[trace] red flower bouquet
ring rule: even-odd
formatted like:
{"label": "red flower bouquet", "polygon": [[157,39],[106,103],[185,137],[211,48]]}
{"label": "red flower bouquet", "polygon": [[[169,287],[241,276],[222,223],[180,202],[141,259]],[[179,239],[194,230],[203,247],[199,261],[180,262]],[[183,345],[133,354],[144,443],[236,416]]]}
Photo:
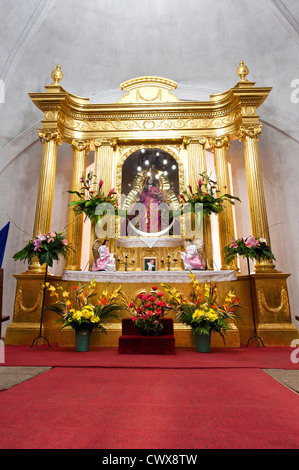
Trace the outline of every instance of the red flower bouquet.
{"label": "red flower bouquet", "polygon": [[158,335],[162,332],[163,326],[163,319],[170,308],[172,307],[163,300],[164,294],[158,290],[158,288],[154,286],[148,293],[146,290],[140,292],[136,297],[134,301],[130,302],[129,307],[133,316],[132,320],[136,328],[138,328],[142,334],[147,336],[154,335]]}

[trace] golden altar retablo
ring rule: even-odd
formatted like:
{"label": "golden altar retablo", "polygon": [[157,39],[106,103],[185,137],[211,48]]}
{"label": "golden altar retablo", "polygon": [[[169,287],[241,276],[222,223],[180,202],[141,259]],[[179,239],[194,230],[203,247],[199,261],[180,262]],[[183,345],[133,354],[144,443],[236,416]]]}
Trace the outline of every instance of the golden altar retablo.
{"label": "golden altar retablo", "polygon": [[[160,152],[171,161],[176,181],[173,200],[188,185],[193,186],[197,184],[199,174],[207,171],[207,151],[212,152],[216,177],[221,191],[230,192],[230,180],[227,156],[232,140],[243,141],[252,236],[265,238],[271,246],[261,168],[259,158],[258,142],[262,129],[257,110],[270,93],[271,87],[256,87],[254,82],[247,80],[248,70],[241,61],[237,71],[239,79],[235,86],[223,93],[210,95],[210,102],[180,101],[173,92],[177,86],[174,81],[160,77],[139,77],[120,84],[124,94],[118,102],[109,104],[93,104],[89,99],[76,96],[66,91],[60,84],[63,76],[59,65],[52,74],[53,83],[45,86],[46,92],[29,94],[33,102],[44,114],[38,134],[42,145],[42,155],[40,177],[33,230],[33,236],[52,230],[51,223],[56,167],[57,149],[59,145],[68,145],[73,157],[72,191],[80,191],[80,178],[86,174],[86,157],[93,151],[93,170],[98,182],[102,178],[105,192],[115,187],[117,194],[121,195],[125,182],[125,175],[131,172],[130,161],[138,162],[143,150],[157,156]],[[292,340],[298,337],[298,332],[291,320],[286,280],[289,275],[278,272],[272,262],[256,263],[253,276],[255,309],[258,332],[266,345],[289,345]],[[6,332],[6,344],[30,344],[39,329],[43,267],[31,262],[27,272],[15,276],[17,280],[15,304],[13,320]],[[128,246],[128,237],[121,235],[120,225],[116,223],[116,235],[111,241],[111,247],[117,261],[125,251],[134,263],[128,266],[128,272],[143,271],[143,259],[148,256],[156,257],[159,262],[159,271],[181,272],[184,268],[177,255],[184,249],[184,226],[176,236],[165,237],[165,243],[158,238],[152,242],[144,236],[143,245],[137,235]],[[246,342],[253,330],[249,291],[248,275],[240,275],[237,261],[227,265],[222,248],[236,237],[232,208],[230,203],[218,217],[218,241],[221,260],[221,271],[234,271],[237,279],[220,282],[220,293],[229,287],[234,289],[246,306],[245,314],[238,320],[229,334],[226,345],[237,347]],[[67,238],[76,249],[71,255],[65,267],[65,272],[82,273],[82,242],[84,226],[83,215],[79,216],[70,210]],[[59,332],[52,313],[45,312],[44,330],[50,341],[65,345],[72,345],[74,340],[71,331]],[[214,271],[213,248],[214,240],[210,218],[205,216],[203,226],[207,271]],[[93,344],[97,346],[116,346],[121,331],[120,323],[112,323],[108,335],[94,335]],[[194,346],[190,331],[181,325],[175,324],[176,346]],[[146,278],[141,277],[139,282],[122,284],[129,297],[140,288],[140,282],[147,288]],[[89,253],[96,238],[95,226],[91,225]],[[74,285],[75,281],[67,280],[63,276],[57,279],[66,286]],[[178,260],[169,266],[164,261],[167,257]],[[124,266],[116,262],[117,271],[123,271]],[[132,190],[132,181],[127,181],[127,190]],[[188,291],[188,282],[182,282],[182,288]],[[222,345],[222,341],[215,338],[213,344]],[[112,272],[109,279],[114,283]],[[105,284],[98,282],[99,289]],[[165,179],[165,185],[169,180],[168,175]]]}

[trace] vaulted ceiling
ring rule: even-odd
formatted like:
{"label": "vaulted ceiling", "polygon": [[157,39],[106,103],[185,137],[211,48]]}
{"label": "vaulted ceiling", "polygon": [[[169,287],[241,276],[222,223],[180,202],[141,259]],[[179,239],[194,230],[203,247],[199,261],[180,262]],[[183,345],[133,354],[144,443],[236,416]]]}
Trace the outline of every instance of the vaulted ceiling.
{"label": "vaulted ceiling", "polygon": [[235,70],[242,59],[249,69],[248,79],[256,82],[257,86],[270,86],[274,88],[260,110],[261,120],[275,127],[299,142],[299,105],[291,96],[299,96],[292,84],[299,88],[298,53],[299,39],[299,3],[295,0],[270,0],[262,2],[258,0],[227,0],[223,1],[205,0],[95,0],[84,1],[72,0],[1,0],[0,31],[0,77],[4,86],[0,107],[0,173],[8,158],[14,157],[37,138],[35,130],[42,116],[28,96],[29,92],[45,91],[44,86],[52,83],[51,73],[60,63],[64,76],[61,85],[68,91],[76,95],[89,97],[92,102],[107,102],[116,101],[123,95],[119,88],[120,83],[138,76],[155,75],[172,79],[178,83],[176,94],[180,99],[209,100],[209,94],[225,91],[235,85],[239,79]]}

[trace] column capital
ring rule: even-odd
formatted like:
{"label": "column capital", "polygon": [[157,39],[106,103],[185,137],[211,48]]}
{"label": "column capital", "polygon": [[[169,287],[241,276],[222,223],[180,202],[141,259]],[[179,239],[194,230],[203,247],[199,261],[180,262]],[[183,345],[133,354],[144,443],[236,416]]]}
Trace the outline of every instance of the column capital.
{"label": "column capital", "polygon": [[63,142],[63,138],[59,130],[45,129],[37,129],[37,130],[39,137],[41,143],[43,144],[46,142],[55,141],[56,145],[61,145]]}
{"label": "column capital", "polygon": [[185,148],[190,144],[199,144],[204,146],[207,142],[207,138],[202,136],[198,136],[200,137],[183,137],[182,141]]}
{"label": "column capital", "polygon": [[230,140],[228,136],[219,136],[221,137],[212,138],[208,138],[211,151],[215,151],[215,149],[219,149],[225,147],[227,150],[230,146]]}
{"label": "column capital", "polygon": [[97,147],[105,146],[109,146],[113,148],[114,151],[116,147],[118,143],[118,142],[116,138],[112,138],[114,139],[95,139],[94,142],[94,146]]}
{"label": "column capital", "polygon": [[75,150],[79,151],[85,151],[89,152],[90,148],[90,141],[88,140],[73,139],[71,143],[74,152]]}
{"label": "column capital", "polygon": [[241,125],[239,130],[236,135],[239,141],[244,141],[245,136],[246,137],[255,138],[259,139],[260,133],[261,133],[263,124],[253,124],[255,125],[244,126],[246,125]]}

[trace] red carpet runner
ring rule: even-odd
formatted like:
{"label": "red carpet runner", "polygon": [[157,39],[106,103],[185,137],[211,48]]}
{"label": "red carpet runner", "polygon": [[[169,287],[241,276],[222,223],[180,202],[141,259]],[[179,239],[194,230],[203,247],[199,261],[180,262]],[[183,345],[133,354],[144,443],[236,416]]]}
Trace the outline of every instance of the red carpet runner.
{"label": "red carpet runner", "polygon": [[268,347],[259,349],[255,346],[240,348],[212,348],[211,353],[205,354],[196,353],[195,348],[175,348],[175,355],[124,355],[118,354],[118,348],[100,348],[84,352],[76,352],[74,348],[59,348],[54,345],[50,348],[46,345],[40,345],[37,349],[26,346],[14,346],[6,345],[5,350],[5,363],[1,365],[12,366],[38,366],[73,367],[101,367],[152,368],[240,368],[251,367],[282,369],[299,369],[298,358],[294,357],[297,362],[292,362],[292,356],[296,352],[296,348],[284,347]]}
{"label": "red carpet runner", "polygon": [[279,449],[298,448],[299,415],[298,410],[298,396],[259,369],[136,369],[66,368],[55,368],[0,394],[0,409],[1,421],[0,440],[2,449],[91,449],[237,449]]}

